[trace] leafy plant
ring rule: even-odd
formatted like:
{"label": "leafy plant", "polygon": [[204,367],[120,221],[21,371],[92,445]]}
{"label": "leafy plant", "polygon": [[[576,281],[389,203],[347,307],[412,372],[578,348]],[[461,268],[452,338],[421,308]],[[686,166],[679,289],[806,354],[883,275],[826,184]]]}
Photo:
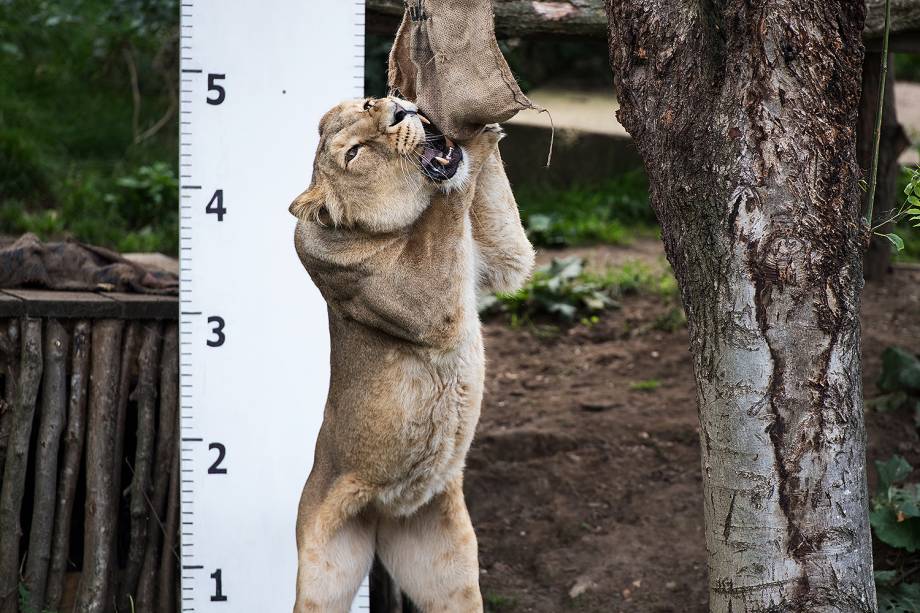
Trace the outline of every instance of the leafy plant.
{"label": "leafy plant", "polygon": [[914,412],[916,425],[920,428],[920,359],[915,355],[898,347],[889,347],[882,353],[882,368],[880,376],[876,384],[882,395],[869,401],[869,406],[882,410],[899,410],[905,408]]}
{"label": "leafy plant", "polygon": [[480,312],[484,314],[507,313],[510,317],[512,325],[527,323],[539,318],[546,318],[566,322],[581,321],[589,325],[597,323],[597,316],[604,311],[618,306],[618,297],[643,290],[669,296],[677,285],[669,272],[655,273],[641,263],[629,263],[601,274],[588,271],[583,257],[554,258],[549,265],[539,268],[528,283],[519,292],[484,296],[480,301]]}
{"label": "leafy plant", "polygon": [[539,246],[554,247],[595,244],[625,244],[636,231],[652,234],[656,220],[648,204],[648,189],[646,177],[639,171],[632,171],[600,184],[577,186],[565,189],[525,186],[516,189],[516,197],[520,207],[522,220],[532,242]]}
{"label": "leafy plant", "polygon": [[879,480],[879,492],[873,500],[870,516],[870,522],[878,539],[893,547],[905,550],[912,553],[920,550],[920,491],[920,483],[903,484],[914,469],[903,457],[896,455],[884,462],[876,461],[876,468]]}
{"label": "leafy plant", "polygon": [[[872,500],[869,520],[876,538],[890,546],[911,553],[920,551],[920,483],[904,483],[914,469],[903,457],[896,455],[884,462],[875,461],[879,482],[877,494]],[[875,575],[877,587],[880,612],[895,613],[906,613],[920,611],[920,583],[911,583],[904,581],[920,569],[920,565],[915,560],[907,568],[899,570],[876,571]]]}
{"label": "leafy plant", "polygon": [[905,250],[905,241],[898,233],[882,233],[877,230],[889,223],[897,223],[903,220],[915,228],[920,228],[920,165],[916,168],[907,172],[909,173],[907,183],[904,189],[905,199],[901,205],[885,219],[875,224],[872,228],[873,233],[888,239],[897,252]]}

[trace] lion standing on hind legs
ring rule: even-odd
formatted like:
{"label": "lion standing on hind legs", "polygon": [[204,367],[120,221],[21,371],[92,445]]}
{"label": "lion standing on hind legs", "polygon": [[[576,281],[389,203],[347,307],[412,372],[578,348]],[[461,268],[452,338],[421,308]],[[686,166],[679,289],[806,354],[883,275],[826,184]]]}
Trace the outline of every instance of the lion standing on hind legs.
{"label": "lion standing on hind legs", "polygon": [[462,470],[479,416],[484,376],[484,355],[476,302],[477,291],[516,291],[532,270],[534,252],[526,237],[496,146],[503,132],[491,125],[459,146],[443,136],[408,101],[390,98],[342,102],[323,116],[311,187],[294,201],[290,211],[299,218],[295,235],[296,252],[327,302],[331,342],[331,382],[313,468],[302,494],[297,521],[298,571],[295,613],[346,613],[360,584],[370,569],[375,552],[403,590],[423,612],[482,612],[476,538],[462,493]]}

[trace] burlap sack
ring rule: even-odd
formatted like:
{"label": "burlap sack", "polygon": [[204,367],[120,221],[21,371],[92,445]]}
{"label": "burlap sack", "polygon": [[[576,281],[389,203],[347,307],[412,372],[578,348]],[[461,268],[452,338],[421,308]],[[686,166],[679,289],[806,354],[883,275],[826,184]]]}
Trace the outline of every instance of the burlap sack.
{"label": "burlap sack", "polygon": [[405,13],[390,54],[388,79],[390,88],[406,99],[413,100],[441,132],[456,140],[467,140],[486,124],[506,121],[522,109],[537,108],[521,91],[498,47],[494,32],[494,20],[491,0],[407,0]]}

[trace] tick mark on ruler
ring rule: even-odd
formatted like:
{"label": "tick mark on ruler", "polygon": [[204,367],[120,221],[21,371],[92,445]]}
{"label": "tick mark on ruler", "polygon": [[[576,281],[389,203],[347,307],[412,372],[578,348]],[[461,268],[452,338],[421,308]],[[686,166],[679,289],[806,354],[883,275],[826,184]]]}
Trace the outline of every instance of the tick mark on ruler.
{"label": "tick mark on ruler", "polygon": [[203,69],[182,69],[181,72],[186,73],[203,73]]}
{"label": "tick mark on ruler", "polygon": [[185,437],[181,439],[186,442],[203,442],[204,438],[195,438]]}

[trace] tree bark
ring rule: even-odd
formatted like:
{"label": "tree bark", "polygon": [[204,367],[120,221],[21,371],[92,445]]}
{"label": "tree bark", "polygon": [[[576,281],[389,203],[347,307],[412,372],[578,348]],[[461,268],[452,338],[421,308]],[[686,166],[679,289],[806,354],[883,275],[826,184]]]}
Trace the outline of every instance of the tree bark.
{"label": "tree bark", "polygon": [[[911,144],[902,126],[898,123],[894,89],[895,79],[893,54],[889,54],[887,79],[884,93],[885,98],[880,139],[876,204],[873,217],[875,222],[889,218],[892,208],[898,206],[903,195],[897,188],[898,177],[900,173],[899,155]],[[881,53],[867,52],[862,70],[862,90],[857,128],[857,160],[868,182],[873,152],[875,121],[877,112],[881,70]],[[892,249],[890,242],[882,237],[874,236],[864,259],[864,275],[866,279],[873,280],[881,279],[890,269]],[[890,224],[880,228],[880,232],[891,232]],[[861,213],[866,214],[866,197]]]}
{"label": "tree bark", "polygon": [[21,323],[21,358],[16,398],[0,496],[0,613],[18,613],[19,555],[22,532],[20,517],[24,494],[30,442],[36,402],[42,375],[42,323],[40,319],[22,318]]}
{"label": "tree bark", "polygon": [[59,320],[50,319],[46,325],[44,344],[44,360],[40,423],[38,433],[34,474],[35,480],[32,517],[25,577],[25,584],[31,608],[36,611],[44,611],[46,588],[49,568],[57,487],[58,457],[62,431],[64,427],[67,389],[66,362],[69,340],[68,333]]}
{"label": "tree bark", "polygon": [[48,609],[54,611],[59,609],[62,596],[69,551],[72,513],[84,446],[86,417],[86,407],[90,352],[91,324],[87,321],[80,321],[75,324],[72,339],[71,374],[63,457],[59,482],[55,518],[55,524],[46,598]]}
{"label": "tree bark", "polygon": [[150,517],[147,530],[147,539],[141,573],[138,583],[136,609],[137,613],[151,613],[155,610],[157,588],[156,577],[160,559],[159,554],[165,529],[164,520],[168,490],[170,469],[174,455],[178,453],[177,437],[178,427],[178,340],[178,327],[172,323],[167,326],[164,336],[160,373],[160,405],[157,442],[153,471],[153,491],[150,502]]}
{"label": "tree bark", "polygon": [[130,607],[129,595],[136,600],[136,590],[143,560],[149,519],[149,500],[151,493],[150,483],[154,449],[158,367],[160,358],[159,352],[162,337],[159,324],[153,323],[146,326],[143,331],[143,339],[138,360],[138,383],[135,394],[137,405],[137,442],[132,481],[130,488],[130,532],[128,558],[119,597],[120,607],[126,610]]}
{"label": "tree bark", "polygon": [[118,493],[114,489],[113,477],[121,354],[124,322],[120,320],[100,320],[93,324],[91,370],[86,449],[86,488],[84,556],[82,573],[76,601],[76,610],[80,613],[105,613],[112,609],[111,570],[114,563],[114,530],[117,513]]}
{"label": "tree bark", "polygon": [[871,612],[876,610],[869,525],[858,318],[866,228],[860,223],[860,173],[855,158],[855,125],[860,89],[864,4],[850,0],[722,0],[608,0],[611,63],[620,104],[619,119],[635,140],[649,176],[651,203],[661,223],[666,252],[677,277],[688,322],[700,414],[706,533],[710,572],[711,611]]}
{"label": "tree bark", "polygon": [[[505,37],[547,35],[590,36],[602,37],[607,35],[607,21],[603,0],[494,0],[495,27],[498,34]],[[920,46],[916,40],[920,34],[920,0],[892,0],[892,48],[898,50],[920,52]],[[394,34],[404,11],[405,0],[367,0],[368,22],[372,30]],[[864,34],[867,40],[878,40],[882,37],[884,21],[884,0],[868,0],[869,13]]]}

